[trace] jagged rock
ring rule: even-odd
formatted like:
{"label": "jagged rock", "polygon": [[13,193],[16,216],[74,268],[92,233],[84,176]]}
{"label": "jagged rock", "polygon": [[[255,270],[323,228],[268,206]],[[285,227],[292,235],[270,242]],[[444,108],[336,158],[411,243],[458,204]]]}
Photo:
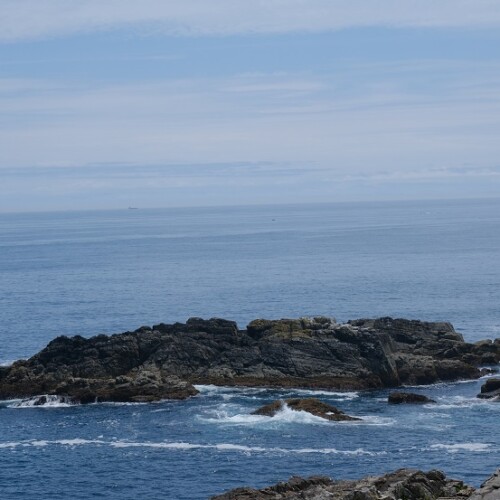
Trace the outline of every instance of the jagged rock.
{"label": "jagged rock", "polygon": [[87,400],[152,400],[164,398],[184,398],[197,393],[192,384],[339,389],[344,390],[393,387],[479,377],[479,367],[486,357],[496,364],[500,359],[500,340],[467,344],[449,323],[431,323],[388,318],[355,320],[341,325],[331,318],[315,317],[310,318],[252,321],[246,330],[239,330],[234,322],[215,318],[208,320],[193,317],[185,323],[160,324],[110,336],[100,335],[87,339],[80,336],[56,338],[32,358],[0,369],[0,398],[27,397],[39,394],[60,394]]}
{"label": "jagged rock", "polygon": [[323,402],[315,398],[309,398],[305,399],[297,399],[277,400],[262,407],[253,412],[254,415],[260,415],[273,417],[286,406],[295,411],[303,411],[322,418],[333,421],[344,421],[361,420],[361,419],[347,415],[333,406]]}
{"label": "jagged rock", "polygon": [[476,397],[484,399],[491,399],[500,400],[500,378],[492,378],[485,381],[481,388],[481,393]]}
{"label": "jagged rock", "polygon": [[414,404],[435,403],[435,401],[431,399],[424,395],[412,393],[402,392],[391,392],[388,397],[388,402],[392,404]]}
{"label": "jagged rock", "polygon": [[[446,478],[442,472],[435,470],[426,473],[410,469],[401,469],[394,472],[375,477],[367,477],[357,480],[334,480],[324,477],[312,477],[308,479],[293,477],[287,482],[261,489],[243,488],[238,488],[221,495],[212,497],[212,500],[288,500],[297,499],[306,500],[310,499],[361,500],[424,500],[435,500],[439,499],[454,500],[462,500],[470,498],[475,489],[466,485],[461,481]],[[478,497],[477,500],[492,500],[496,497]]]}
{"label": "jagged rock", "polygon": [[55,394],[71,394],[73,398],[82,403],[89,403],[101,401],[124,402],[150,402],[165,399],[185,399],[198,393],[192,385],[173,376],[163,376],[159,373],[154,373],[148,370],[138,370],[129,374],[111,378],[94,379],[90,378],[72,378],[58,386],[55,390]]}
{"label": "jagged rock", "polygon": [[480,488],[473,493],[470,497],[470,500],[496,500],[500,499],[500,469],[496,469],[498,470],[487,480],[482,484]]}

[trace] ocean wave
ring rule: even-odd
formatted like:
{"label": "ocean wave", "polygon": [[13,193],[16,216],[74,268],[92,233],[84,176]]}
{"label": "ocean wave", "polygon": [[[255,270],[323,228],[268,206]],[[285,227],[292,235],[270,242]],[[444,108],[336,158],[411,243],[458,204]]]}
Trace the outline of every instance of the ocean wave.
{"label": "ocean wave", "polygon": [[323,418],[311,414],[307,412],[292,410],[286,405],[272,417],[268,416],[256,415],[239,413],[231,415],[226,409],[227,405],[222,405],[217,409],[213,411],[214,417],[197,417],[201,420],[209,423],[252,426],[259,425],[275,425],[296,423],[305,424],[328,425],[333,423]]}
{"label": "ocean wave", "polygon": [[214,395],[231,393],[240,394],[254,394],[267,392],[272,389],[267,388],[251,387],[244,387],[222,386],[197,384],[193,386],[203,395]]}
{"label": "ocean wave", "polygon": [[306,396],[326,396],[334,399],[343,400],[351,400],[359,397],[359,393],[352,391],[340,392],[342,391],[336,391],[308,389],[280,389],[261,387],[237,387],[225,386],[205,385],[202,384],[193,386],[203,395],[211,396],[214,395],[220,395],[225,398],[230,398],[234,396],[242,396],[263,394],[271,392],[279,394],[282,397],[296,397],[297,395]]}
{"label": "ocean wave", "polygon": [[355,415],[362,420],[348,421],[337,422],[342,425],[355,425],[360,426],[358,425],[379,426],[391,426],[396,423],[396,419],[389,417],[384,417],[372,415]]}
{"label": "ocean wave", "polygon": [[492,452],[491,445],[487,443],[471,442],[466,443],[444,444],[442,443],[434,444],[429,447],[424,449],[424,451],[440,450],[444,450],[450,453],[456,453],[461,451],[480,452]]}
{"label": "ocean wave", "polygon": [[476,406],[483,406],[481,407],[490,406],[494,408],[499,406],[490,400],[474,397],[469,397],[458,395],[438,398],[437,403],[427,404],[423,405],[423,408],[428,409],[445,409],[464,408],[468,408]]}
{"label": "ocean wave", "polygon": [[413,385],[406,385],[404,384],[400,387],[405,388],[421,389],[426,388],[442,388],[465,384],[472,384],[476,383],[478,379],[460,379],[462,380],[448,381],[443,381],[429,384]]}
{"label": "ocean wave", "polygon": [[327,454],[353,456],[359,456],[361,455],[370,456],[385,455],[386,451],[371,451],[360,448],[352,450],[341,450],[334,448],[299,448],[291,449],[276,447],[249,446],[229,443],[202,444],[185,442],[152,442],[148,441],[142,442],[114,440],[116,441],[105,441],[100,439],[92,440],[77,438],[72,439],[50,440],[36,440],[0,443],[0,449],[11,449],[19,447],[33,447],[37,448],[49,446],[65,446],[70,447],[94,445],[101,446],[108,446],[112,448],[144,448],[185,451],[201,449],[210,449],[223,452],[262,453],[293,454]]}
{"label": "ocean wave", "polygon": [[110,443],[105,441],[99,440],[90,440],[78,438],[73,439],[49,440],[33,440],[12,442],[8,442],[0,443],[0,448],[34,447],[44,447],[52,445],[74,446],[96,444],[108,444]]}
{"label": "ocean wave", "polygon": [[17,400],[7,405],[10,408],[53,408],[70,407],[78,404],[73,401],[65,396],[47,395],[40,395],[30,398],[21,400]]}
{"label": "ocean wave", "polygon": [[295,389],[286,392],[288,393],[285,394],[293,396],[295,395],[314,396],[326,396],[333,399],[340,400],[350,400],[355,399],[359,397],[359,392],[343,392],[323,390]]}

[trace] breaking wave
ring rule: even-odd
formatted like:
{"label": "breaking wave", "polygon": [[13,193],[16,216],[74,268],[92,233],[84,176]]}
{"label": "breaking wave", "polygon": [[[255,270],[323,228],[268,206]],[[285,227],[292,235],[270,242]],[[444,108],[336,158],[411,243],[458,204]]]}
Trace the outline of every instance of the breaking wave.
{"label": "breaking wave", "polygon": [[125,441],[118,440],[112,441],[106,441],[98,439],[94,440],[76,438],[74,439],[50,440],[34,440],[14,442],[8,442],[0,443],[0,449],[11,449],[21,447],[27,447],[66,446],[70,447],[96,445],[99,446],[108,446],[114,448],[145,448],[186,451],[200,449],[210,449],[223,452],[264,453],[293,454],[327,454],[356,456],[363,455],[370,456],[385,455],[385,451],[374,452],[360,448],[352,450],[341,450],[334,448],[301,448],[291,449],[275,447],[269,447],[249,446],[227,443],[202,444],[183,442],[153,442],[147,441],[143,442]]}
{"label": "breaking wave", "polygon": [[424,450],[444,450],[450,453],[456,453],[461,451],[480,452],[488,452],[493,451],[491,448],[491,444],[485,443],[471,442],[466,443],[446,444],[440,443],[432,445]]}
{"label": "breaking wave", "polygon": [[71,399],[64,396],[50,395],[41,395],[37,396],[19,401],[20,400],[15,401],[8,405],[9,408],[48,408],[46,407],[57,408],[74,406],[78,403],[76,403]]}
{"label": "breaking wave", "polygon": [[343,400],[351,400],[359,397],[359,393],[352,391],[345,392],[324,390],[302,389],[275,389],[255,387],[234,387],[226,386],[204,385],[199,384],[194,386],[202,395],[211,396],[221,395],[222,397],[226,396],[250,396],[262,394],[269,394],[270,391],[274,392],[282,397],[311,396],[326,396],[334,399]]}
{"label": "breaking wave", "polygon": [[306,424],[327,425],[332,423],[332,422],[320,417],[311,414],[307,412],[292,410],[286,405],[272,417],[259,415],[245,414],[230,414],[225,408],[225,404],[220,407],[212,411],[213,417],[197,417],[201,420],[210,423],[240,425],[250,425],[287,424],[293,423]]}
{"label": "breaking wave", "polygon": [[299,389],[295,389],[285,393],[290,396],[296,395],[309,396],[317,397],[315,396],[324,396],[341,401],[347,400],[351,400],[355,399],[359,397],[359,392],[344,392],[321,390],[313,390]]}
{"label": "breaking wave", "polygon": [[492,400],[482,399],[475,397],[469,397],[457,395],[455,396],[439,398],[437,403],[427,404],[423,405],[424,408],[429,409],[445,409],[464,408],[468,408],[476,406],[487,406],[496,407],[499,405],[492,404]]}

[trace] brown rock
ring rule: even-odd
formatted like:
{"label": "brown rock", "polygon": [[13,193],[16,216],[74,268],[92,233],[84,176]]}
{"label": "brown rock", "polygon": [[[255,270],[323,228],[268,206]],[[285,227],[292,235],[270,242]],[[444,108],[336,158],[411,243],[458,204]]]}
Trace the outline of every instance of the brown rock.
{"label": "brown rock", "polygon": [[388,402],[392,404],[416,404],[435,403],[435,401],[431,399],[424,395],[412,393],[404,392],[391,392],[388,397]]}
{"label": "brown rock", "polygon": [[297,399],[277,400],[262,407],[252,413],[256,415],[261,415],[273,417],[286,405],[291,409],[295,411],[303,411],[322,418],[332,421],[346,421],[361,420],[361,419],[347,415],[335,407],[330,405],[315,398],[308,398],[306,399]]}

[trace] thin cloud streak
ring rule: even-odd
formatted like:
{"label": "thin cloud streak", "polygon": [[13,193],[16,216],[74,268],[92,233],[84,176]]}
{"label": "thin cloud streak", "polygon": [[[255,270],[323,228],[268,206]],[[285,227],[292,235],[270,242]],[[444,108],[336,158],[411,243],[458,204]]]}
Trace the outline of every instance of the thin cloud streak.
{"label": "thin cloud streak", "polygon": [[459,166],[468,163],[484,167],[491,166],[492,159],[500,157],[500,146],[497,139],[500,132],[499,68],[489,70],[483,83],[475,65],[464,63],[453,79],[443,81],[439,90],[414,87],[411,77],[408,82],[381,76],[375,84],[359,71],[359,78],[352,86],[339,85],[336,75],[306,78],[303,74],[237,75],[231,78],[203,78],[109,85],[94,83],[83,85],[46,80],[0,81],[0,167],[71,165],[112,162],[149,164],[185,162],[292,162],[315,163],[338,173],[348,171],[364,173],[385,167],[406,170],[446,165]]}
{"label": "thin cloud streak", "polygon": [[3,0],[0,6],[0,41],[8,42],[56,37],[90,32],[132,28],[148,33],[182,36],[226,36],[248,34],[278,34],[298,32],[325,32],[354,27],[380,26],[387,27],[409,27],[494,28],[500,26],[500,3],[488,0],[364,0],[173,0],[50,0]]}

